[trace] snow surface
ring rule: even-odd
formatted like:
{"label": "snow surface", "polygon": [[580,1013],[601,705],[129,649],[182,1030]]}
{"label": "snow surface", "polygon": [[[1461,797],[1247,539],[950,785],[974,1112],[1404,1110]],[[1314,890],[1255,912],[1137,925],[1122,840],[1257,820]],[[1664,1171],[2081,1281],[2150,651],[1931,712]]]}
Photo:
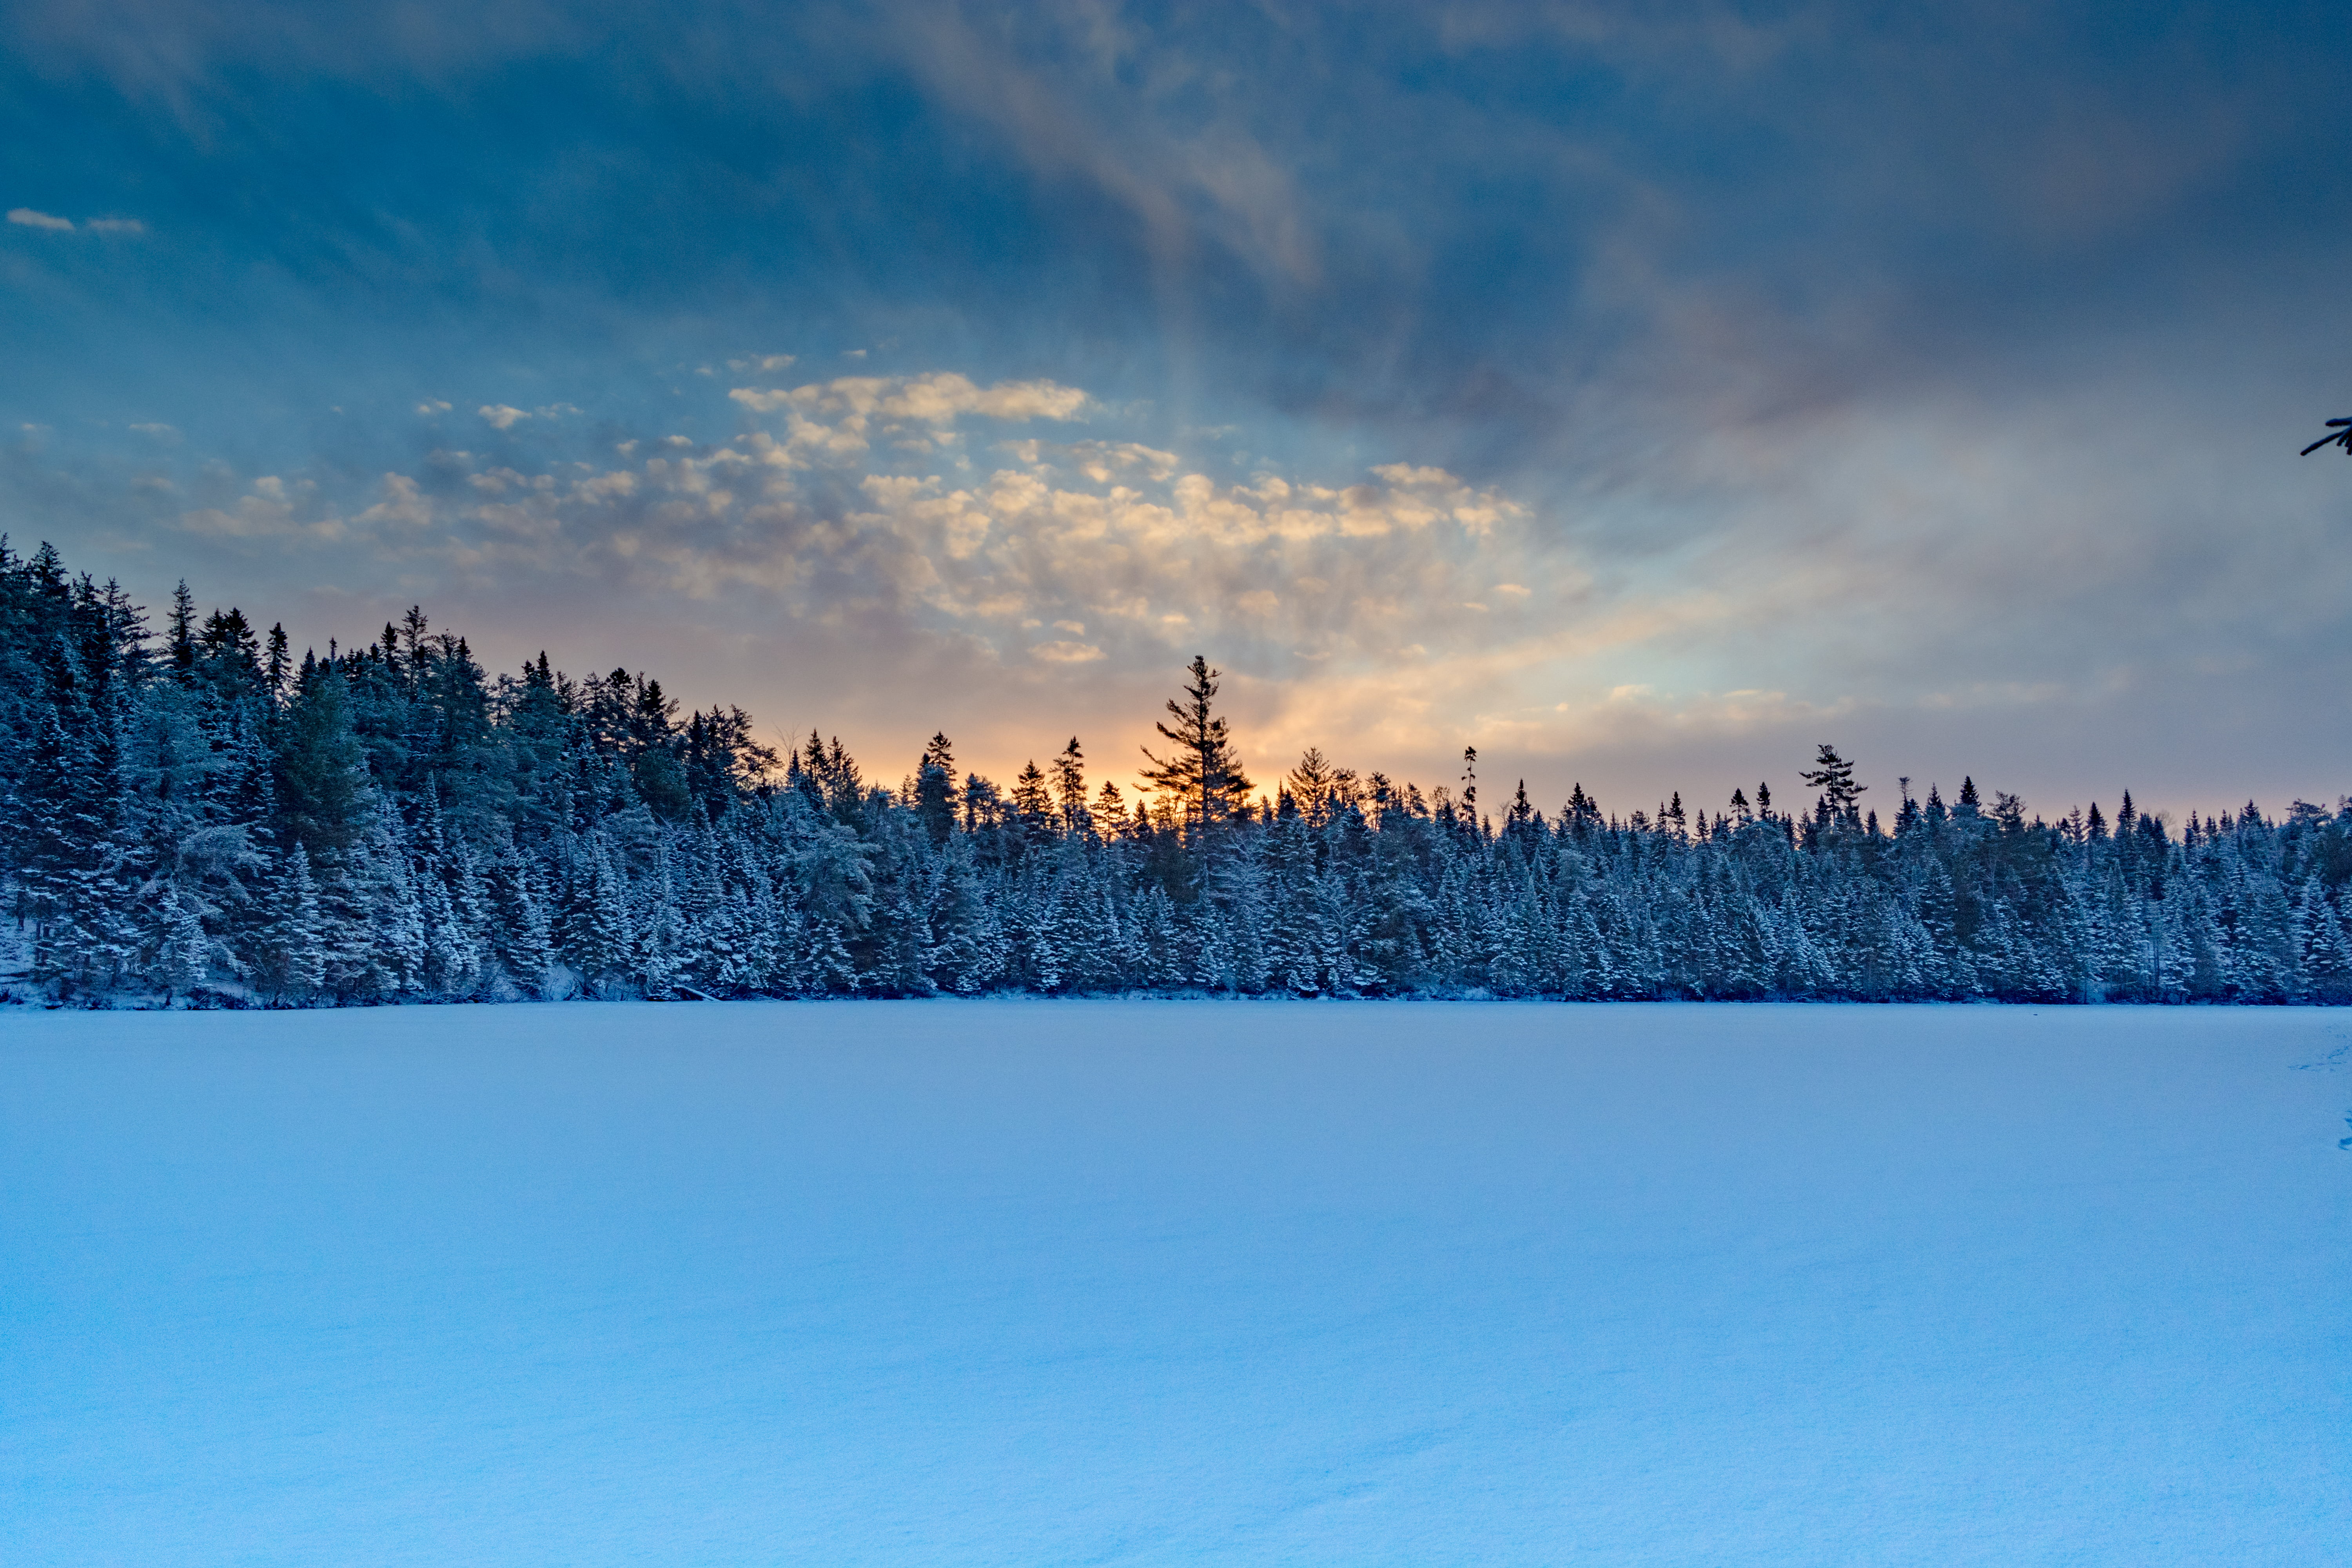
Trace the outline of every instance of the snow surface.
{"label": "snow surface", "polygon": [[2315,1011],[1024,1001],[415,1008],[266,1014],[0,1014],[0,1551],[8,1564],[2060,1563],[2311,1563],[2352,1556],[2351,1016]]}

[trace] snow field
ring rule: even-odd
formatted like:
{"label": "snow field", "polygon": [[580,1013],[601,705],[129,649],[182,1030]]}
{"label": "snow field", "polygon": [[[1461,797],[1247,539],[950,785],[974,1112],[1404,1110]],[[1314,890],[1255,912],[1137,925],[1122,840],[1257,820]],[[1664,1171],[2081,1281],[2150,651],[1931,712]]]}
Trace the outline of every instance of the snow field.
{"label": "snow field", "polygon": [[464,1007],[272,1014],[0,1014],[0,1529],[10,1563],[2315,1563],[2352,1543],[2352,1017],[2320,1011],[1011,1001]]}

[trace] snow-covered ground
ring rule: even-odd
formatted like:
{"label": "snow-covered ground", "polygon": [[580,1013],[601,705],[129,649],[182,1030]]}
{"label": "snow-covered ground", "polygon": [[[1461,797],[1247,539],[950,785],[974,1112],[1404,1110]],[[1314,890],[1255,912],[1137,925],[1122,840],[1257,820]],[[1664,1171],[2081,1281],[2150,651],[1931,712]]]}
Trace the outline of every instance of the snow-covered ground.
{"label": "snow-covered ground", "polygon": [[268,1014],[0,1014],[0,1557],[11,1564],[1484,1563],[2315,1564],[2352,1549],[2352,1014],[2302,1011],[991,1002],[421,1008]]}

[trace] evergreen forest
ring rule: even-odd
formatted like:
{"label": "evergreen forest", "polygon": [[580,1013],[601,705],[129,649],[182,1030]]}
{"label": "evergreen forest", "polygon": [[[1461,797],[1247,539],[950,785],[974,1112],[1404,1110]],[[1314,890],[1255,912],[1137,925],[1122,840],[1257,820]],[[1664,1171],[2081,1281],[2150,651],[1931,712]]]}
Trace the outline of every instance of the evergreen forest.
{"label": "evergreen forest", "polygon": [[1297,995],[2338,1004],[2352,1000],[2345,884],[2352,875],[2352,807],[2192,814],[2179,830],[2131,805],[2044,821],[2010,794],[1899,787],[1883,822],[1846,758],[1822,745],[1797,803],[1735,788],[1716,814],[1683,804],[1608,814],[1580,785],[1549,814],[1517,790],[1494,808],[1481,803],[1475,752],[1444,788],[1359,774],[1310,750],[1280,777],[1253,782],[1216,703],[1218,672],[1196,658],[1161,720],[1138,799],[1088,781],[1078,740],[1003,785],[958,768],[949,737],[935,733],[895,784],[868,777],[837,741],[767,747],[740,708],[687,713],[645,674],[563,675],[545,658],[495,678],[418,611],[363,645],[301,655],[234,609],[198,615],[184,585],[158,627],[115,585],[70,574],[51,547],[18,556],[0,539],[0,875],[14,921],[0,983],[16,1003],[238,1006],[624,996],[662,999],[1141,992]]}

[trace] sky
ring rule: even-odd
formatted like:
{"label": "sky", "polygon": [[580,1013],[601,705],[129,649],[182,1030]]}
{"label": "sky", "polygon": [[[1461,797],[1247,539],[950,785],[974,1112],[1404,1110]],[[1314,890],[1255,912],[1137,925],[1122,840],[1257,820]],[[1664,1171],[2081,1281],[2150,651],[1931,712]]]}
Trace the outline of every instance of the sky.
{"label": "sky", "polygon": [[894,784],[935,729],[1000,780],[1078,734],[1100,774],[1124,777],[1195,652],[1217,666],[1249,771],[1268,784],[1310,743],[1357,769],[1450,784],[1475,745],[1487,800],[1519,778],[1548,810],[1580,781],[1621,811],[1794,780],[1822,741],[1857,759],[1874,806],[1967,774],[2052,814],[2121,794],[2175,813],[2351,791],[2352,462],[2296,452],[2352,407],[2352,40],[2335,7],[1644,4],[1126,6],[1101,0],[769,7],[426,0],[365,7],[137,0],[24,0],[0,15],[0,522],[160,607],[176,581],[313,645],[364,638],[415,603],[496,668],[646,669],[688,704],[740,703],[771,735],[822,730]]}

